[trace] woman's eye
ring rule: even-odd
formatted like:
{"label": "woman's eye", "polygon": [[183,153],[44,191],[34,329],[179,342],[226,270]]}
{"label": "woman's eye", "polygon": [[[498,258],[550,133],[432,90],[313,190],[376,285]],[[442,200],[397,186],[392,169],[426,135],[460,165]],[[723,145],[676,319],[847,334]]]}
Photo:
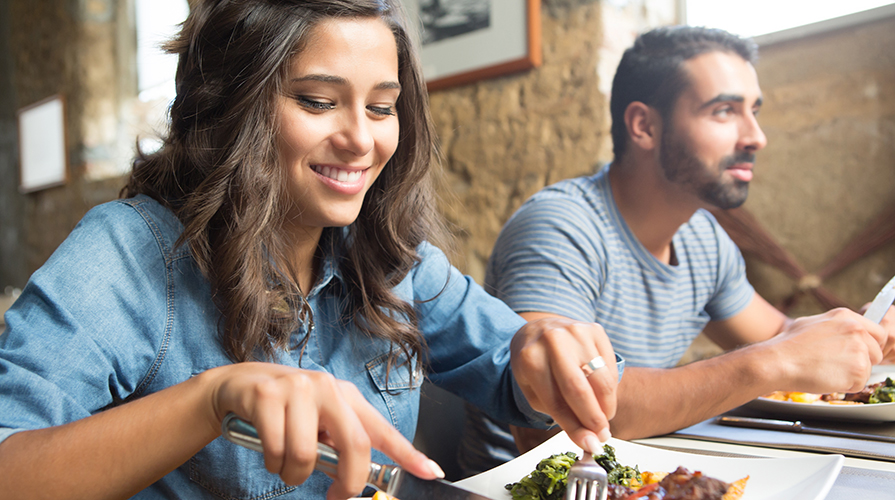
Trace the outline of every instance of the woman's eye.
{"label": "woman's eye", "polygon": [[309,109],[314,110],[322,111],[334,109],[335,105],[331,103],[327,102],[320,101],[306,97],[302,96],[296,96],[295,98],[298,103],[302,106]]}
{"label": "woman's eye", "polygon": [[395,111],[394,106],[368,106],[368,110],[377,115],[382,116],[390,116],[395,115]]}

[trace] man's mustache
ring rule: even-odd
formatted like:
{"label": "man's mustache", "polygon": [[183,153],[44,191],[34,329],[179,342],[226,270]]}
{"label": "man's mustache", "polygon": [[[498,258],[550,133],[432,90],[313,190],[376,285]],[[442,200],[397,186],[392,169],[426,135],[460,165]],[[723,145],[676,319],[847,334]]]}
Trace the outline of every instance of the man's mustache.
{"label": "man's mustache", "polygon": [[723,158],[720,165],[722,169],[726,169],[740,163],[755,163],[755,153],[743,151]]}

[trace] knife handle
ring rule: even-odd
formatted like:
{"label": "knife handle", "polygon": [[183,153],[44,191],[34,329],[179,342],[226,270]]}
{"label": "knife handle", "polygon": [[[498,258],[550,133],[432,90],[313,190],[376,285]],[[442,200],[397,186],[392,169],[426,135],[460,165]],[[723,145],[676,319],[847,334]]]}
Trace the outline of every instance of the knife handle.
{"label": "knife handle", "polygon": [[[233,413],[229,413],[222,422],[222,435],[228,440],[236,444],[258,452],[263,452],[263,446],[255,428],[252,424],[240,418]],[[371,462],[367,484],[381,490],[386,491],[391,480],[399,474],[400,470],[397,466],[383,465]],[[338,452],[328,445],[317,442],[317,458],[315,469],[334,477],[337,477]]]}
{"label": "knife handle", "polygon": [[726,425],[753,428],[773,430],[782,430],[794,432],[801,432],[802,426],[801,421],[788,421],[769,419],[758,418],[740,417],[721,416],[716,420],[718,424]]}

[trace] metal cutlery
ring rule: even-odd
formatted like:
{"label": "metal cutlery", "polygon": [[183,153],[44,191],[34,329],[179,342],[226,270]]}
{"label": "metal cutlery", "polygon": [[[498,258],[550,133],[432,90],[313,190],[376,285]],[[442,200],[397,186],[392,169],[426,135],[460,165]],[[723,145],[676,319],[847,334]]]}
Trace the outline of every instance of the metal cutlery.
{"label": "metal cutlery", "polygon": [[799,421],[788,421],[758,418],[722,416],[716,419],[716,423],[724,425],[769,430],[776,430],[800,433],[813,434],[876,441],[895,443],[895,437],[882,435],[874,435],[855,432],[814,427],[804,425]]}
{"label": "metal cutlery", "polygon": [[567,485],[564,498],[567,500],[606,500],[608,492],[608,480],[606,472],[603,467],[596,463],[592,453],[583,449],[583,456],[571,466],[567,479]]}
{"label": "metal cutlery", "polygon": [[865,317],[878,324],[883,318],[889,307],[895,300],[895,277],[893,277],[880,291],[875,298],[864,314]]}
{"label": "metal cutlery", "polygon": [[[489,500],[488,498],[463,489],[443,480],[423,480],[409,473],[396,466],[371,463],[367,484],[401,500],[429,499],[434,500]],[[222,435],[228,440],[239,445],[259,452],[263,451],[262,443],[253,425],[230,412],[222,421]],[[337,476],[338,452],[323,443],[317,443],[317,460],[315,468],[331,476]]]}

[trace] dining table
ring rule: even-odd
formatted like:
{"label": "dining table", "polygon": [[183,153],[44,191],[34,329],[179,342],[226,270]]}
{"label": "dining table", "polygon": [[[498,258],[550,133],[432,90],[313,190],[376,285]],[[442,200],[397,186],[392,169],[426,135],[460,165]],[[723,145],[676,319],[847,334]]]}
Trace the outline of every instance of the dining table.
{"label": "dining table", "polygon": [[895,437],[895,422],[874,422],[819,420],[796,420],[804,424],[819,429],[860,433],[867,435],[869,439],[861,439],[765,429],[737,427],[722,424],[719,418],[725,416],[780,419],[789,416],[771,415],[750,409],[747,405],[681,430],[672,434],[633,441],[638,444],[678,452],[725,457],[750,458],[795,458],[823,454],[835,454],[844,456],[843,465],[826,497],[831,500],[848,499],[872,500],[877,499],[895,499],[895,444],[881,441],[882,438]]}
{"label": "dining table", "polygon": [[[671,471],[677,465],[731,482],[748,475],[743,499],[804,500],[884,500],[895,500],[895,402],[879,404],[849,405],[774,402],[768,398],[757,398],[744,405],[672,433],[655,437],[625,441],[612,438],[609,443],[616,450],[619,463],[640,467],[640,471]],[[535,448],[505,464],[458,482],[459,486],[497,500],[510,498],[503,485],[518,481],[534,469],[540,460],[553,454],[580,451],[565,433],[561,432]],[[895,378],[895,365],[874,367],[870,382]],[[785,420],[793,425],[781,428]]]}

